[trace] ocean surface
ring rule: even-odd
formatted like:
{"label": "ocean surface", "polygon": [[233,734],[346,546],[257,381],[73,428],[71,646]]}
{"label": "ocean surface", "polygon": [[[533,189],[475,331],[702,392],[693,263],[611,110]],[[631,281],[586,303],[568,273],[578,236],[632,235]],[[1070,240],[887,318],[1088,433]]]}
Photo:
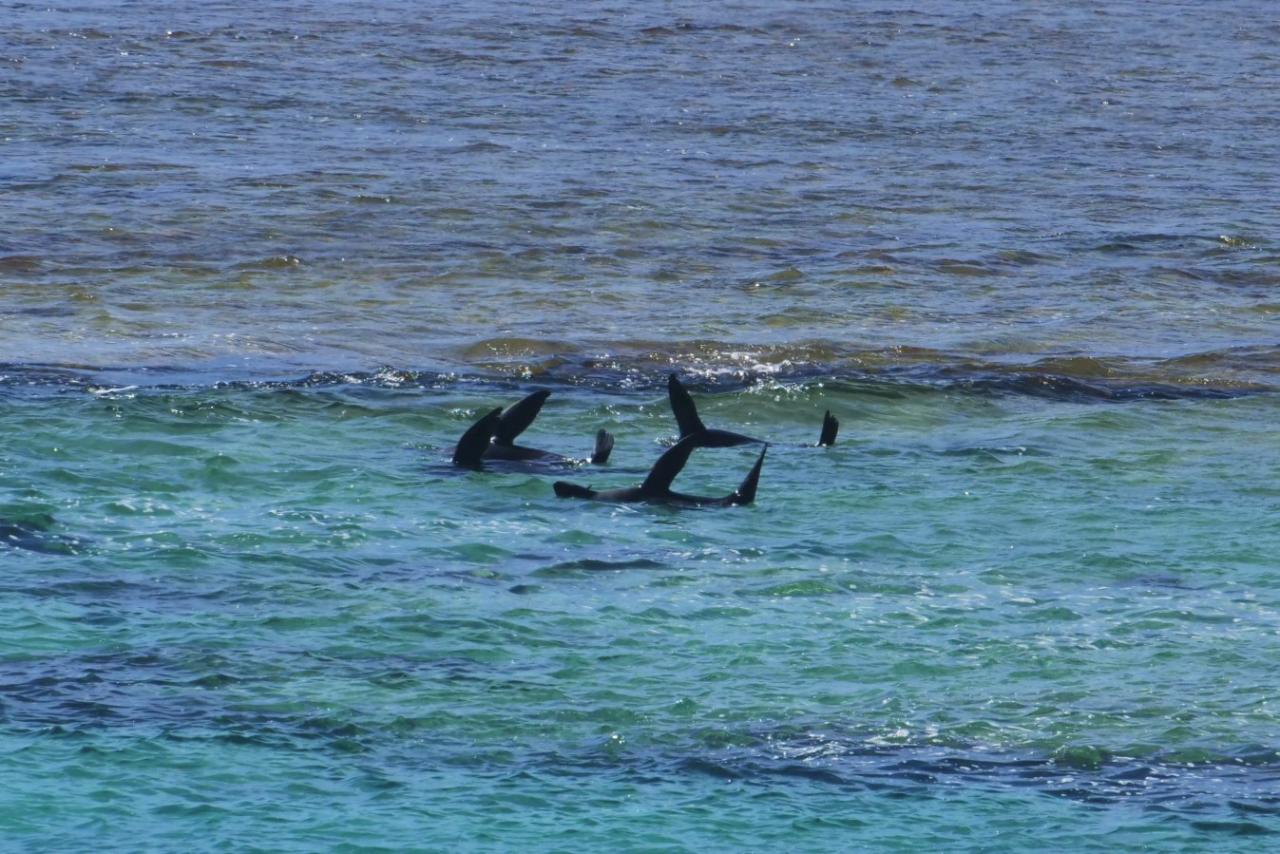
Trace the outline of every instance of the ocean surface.
{"label": "ocean surface", "polygon": [[[1280,28],[1272,2],[769,2],[551,3],[0,2],[0,850],[525,851],[1262,851],[1280,841]],[[706,423],[770,440],[755,505],[718,510],[574,502],[552,494],[556,478],[608,488],[637,484],[677,432],[665,388],[671,371],[685,380]],[[601,427],[618,437],[610,464],[455,470],[452,445],[475,418],[541,387],[553,394],[522,442],[583,458]],[[733,490],[759,453],[750,447],[699,450],[675,486],[711,496]],[[826,409],[842,420],[838,445],[813,448]]]}

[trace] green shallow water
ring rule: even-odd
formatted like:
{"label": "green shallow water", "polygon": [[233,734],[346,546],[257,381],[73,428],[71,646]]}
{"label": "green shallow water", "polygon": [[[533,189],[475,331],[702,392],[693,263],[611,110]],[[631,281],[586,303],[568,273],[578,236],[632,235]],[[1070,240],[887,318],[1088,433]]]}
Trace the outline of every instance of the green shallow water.
{"label": "green shallow water", "polygon": [[[766,383],[719,393],[695,389],[704,419],[771,439],[756,506],[719,511],[572,503],[551,494],[557,476],[607,487],[637,482],[675,428],[661,390],[558,387],[526,440],[558,451],[583,453],[599,425],[619,437],[611,466],[555,473],[457,473],[446,464],[454,439],[476,414],[519,394],[510,386],[393,387],[369,380],[358,384],[135,390],[102,394],[38,386],[0,399],[2,513],[16,526],[3,559],[3,812],[5,838],[40,847],[184,845],[196,834],[208,845],[272,849],[356,846],[494,849],[842,847],[1092,847],[1253,848],[1255,834],[1279,830],[1276,688],[1267,676],[1280,649],[1280,585],[1274,574],[1280,499],[1274,396],[1099,403],[888,383]],[[676,485],[691,492],[727,493],[755,455],[743,448],[699,452]],[[825,407],[843,420],[840,445],[808,448]]]}

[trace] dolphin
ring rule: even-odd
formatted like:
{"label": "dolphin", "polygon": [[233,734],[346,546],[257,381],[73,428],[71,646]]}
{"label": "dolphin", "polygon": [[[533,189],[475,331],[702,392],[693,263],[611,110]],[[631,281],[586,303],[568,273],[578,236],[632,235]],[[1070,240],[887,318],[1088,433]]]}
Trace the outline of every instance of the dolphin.
{"label": "dolphin", "polygon": [[48,514],[37,514],[29,518],[19,519],[0,517],[0,548],[5,547],[49,554],[75,554],[83,542],[78,539],[57,534],[50,531],[54,524],[54,518]]}
{"label": "dolphin", "polygon": [[711,506],[724,507],[749,504],[754,501],[762,465],[768,446],[764,446],[751,470],[733,493],[723,497],[704,497],[681,494],[671,490],[671,484],[685,466],[693,450],[702,446],[702,436],[695,434],[683,438],[660,456],[645,479],[638,487],[599,491],[559,480],[553,484],[556,495],[563,498],[575,498],[611,502],[639,502],[658,503],[689,507]]}
{"label": "dolphin", "polygon": [[[489,412],[472,424],[457,443],[452,459],[455,465],[478,469],[484,460],[514,461],[518,462],[539,461],[560,464],[573,463],[571,459],[548,451],[517,445],[514,440],[532,424],[551,392],[545,389],[536,391],[506,409],[500,407]],[[614,445],[614,437],[603,429],[597,432],[595,448],[591,458],[591,463],[602,464],[607,462]]]}
{"label": "dolphin", "polygon": [[[765,444],[763,440],[724,430],[707,428],[698,416],[695,404],[688,392],[679,380],[676,374],[671,373],[668,380],[668,388],[670,404],[677,421],[682,439],[691,435],[699,434],[703,437],[700,445],[706,447],[729,447],[751,443]],[[835,444],[839,426],[838,420],[827,410],[824,416],[818,447],[828,447]]]}

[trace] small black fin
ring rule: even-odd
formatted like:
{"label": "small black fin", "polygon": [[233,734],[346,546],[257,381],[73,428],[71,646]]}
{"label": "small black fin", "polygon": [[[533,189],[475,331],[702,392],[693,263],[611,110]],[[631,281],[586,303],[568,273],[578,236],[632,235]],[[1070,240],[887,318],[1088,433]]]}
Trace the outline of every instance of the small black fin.
{"label": "small black fin", "polygon": [[607,431],[602,429],[597,432],[596,439],[595,448],[590,460],[593,464],[602,465],[606,464],[614,447],[614,437]]}
{"label": "small black fin", "polygon": [[536,418],[551,392],[545,389],[536,391],[501,412],[501,416],[494,432],[494,439],[498,444],[509,445],[514,443],[515,439],[529,427]]}
{"label": "small black fin", "polygon": [[767,443],[762,449],[753,467],[736,491],[728,498],[726,503],[730,505],[746,505],[754,502],[763,461],[768,447]]}
{"label": "small black fin", "polygon": [[700,432],[682,439],[661,455],[640,487],[641,492],[650,496],[666,494],[675,478],[685,466],[693,450],[699,446]]}
{"label": "small black fin", "polygon": [[484,452],[488,448],[503,408],[499,407],[484,415],[469,427],[457,443],[452,459],[455,465],[479,469]]}
{"label": "small black fin", "polygon": [[579,498],[590,499],[595,495],[595,491],[579,485],[562,481],[557,481],[552,485],[556,495],[562,498]]}
{"label": "small black fin", "polygon": [[819,447],[828,447],[835,444],[839,428],[839,421],[827,410],[824,417],[821,434],[818,444]]}
{"label": "small black fin", "polygon": [[679,380],[676,374],[669,374],[668,388],[670,405],[677,421],[681,437],[703,431],[705,427],[698,416],[696,407],[691,397]]}

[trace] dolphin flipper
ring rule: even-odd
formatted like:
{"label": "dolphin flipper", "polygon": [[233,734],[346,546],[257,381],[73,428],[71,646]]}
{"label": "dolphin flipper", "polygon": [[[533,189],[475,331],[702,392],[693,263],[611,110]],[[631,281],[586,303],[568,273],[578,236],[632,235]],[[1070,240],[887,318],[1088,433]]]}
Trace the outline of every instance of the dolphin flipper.
{"label": "dolphin flipper", "polygon": [[575,498],[590,499],[597,495],[595,491],[589,488],[575,484],[563,481],[556,481],[553,485],[554,492],[558,497],[565,498]]}
{"label": "dolphin flipper", "polygon": [[730,506],[750,504],[754,502],[763,461],[768,447],[767,443],[762,449],[754,465],[737,490],[725,499],[725,503]]}
{"label": "dolphin flipper", "polygon": [[491,411],[473,423],[458,441],[452,459],[455,465],[472,468],[479,468],[485,451],[489,446],[503,411],[501,407]]}
{"label": "dolphin flipper", "polygon": [[693,434],[682,439],[661,455],[640,487],[640,491],[648,496],[669,493],[671,484],[685,466],[694,448],[699,446],[700,434]]}
{"label": "dolphin flipper", "polygon": [[602,465],[607,463],[614,446],[614,436],[606,430],[602,429],[597,432],[596,438],[595,449],[590,459],[593,464]]}
{"label": "dolphin flipper", "polygon": [[494,439],[498,444],[511,445],[517,437],[529,427],[536,418],[551,392],[545,389],[531,393],[520,401],[502,411],[494,433]]}
{"label": "dolphin flipper", "polygon": [[839,421],[827,410],[824,417],[821,434],[818,444],[819,447],[828,447],[835,444],[839,428]]}

